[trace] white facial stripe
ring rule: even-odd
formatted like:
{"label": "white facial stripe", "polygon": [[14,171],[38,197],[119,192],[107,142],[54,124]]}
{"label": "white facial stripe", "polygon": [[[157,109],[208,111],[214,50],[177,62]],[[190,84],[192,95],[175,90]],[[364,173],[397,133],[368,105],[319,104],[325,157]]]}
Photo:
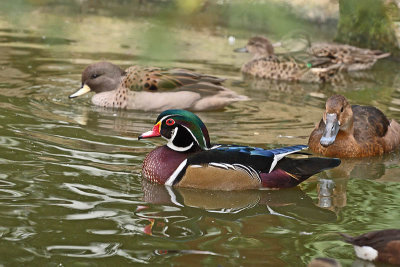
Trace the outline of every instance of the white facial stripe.
{"label": "white facial stripe", "polygon": [[[187,147],[185,148],[179,148],[175,146],[172,142],[173,141],[175,137],[177,132],[177,128],[174,128],[175,131],[170,139],[163,137],[169,141],[167,145],[169,147],[172,149],[179,151],[185,151],[189,149],[193,146],[193,143]],[[200,145],[197,139],[189,128],[185,126],[180,124],[183,127],[189,132],[197,144],[200,146]],[[175,116],[179,116],[179,114],[173,114],[162,117],[159,121],[159,123],[160,121],[162,126],[162,122],[170,117]],[[207,144],[204,136],[203,135],[203,140],[205,145]],[[182,149],[184,150],[179,150]],[[208,149],[207,147],[206,149]],[[177,148],[179,149],[176,149]]]}
{"label": "white facial stripe", "polygon": [[168,140],[167,146],[172,149],[172,150],[181,152],[189,150],[193,145],[194,143],[192,142],[189,146],[185,147],[178,147],[173,144],[173,141],[177,134],[178,130],[178,129],[176,126],[173,130],[172,135],[170,139],[166,139]]}

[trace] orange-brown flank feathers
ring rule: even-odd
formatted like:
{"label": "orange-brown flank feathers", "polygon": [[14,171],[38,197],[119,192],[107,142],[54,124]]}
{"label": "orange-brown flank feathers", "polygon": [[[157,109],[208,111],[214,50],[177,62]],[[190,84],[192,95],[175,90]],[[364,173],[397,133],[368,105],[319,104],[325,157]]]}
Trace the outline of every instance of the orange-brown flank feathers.
{"label": "orange-brown flank feathers", "polygon": [[400,125],[394,120],[389,121],[383,113],[375,107],[369,106],[350,105],[345,97],[341,95],[334,95],[327,100],[326,107],[323,117],[311,134],[309,140],[309,148],[313,151],[326,156],[341,157],[364,157],[378,155],[394,150],[400,146]]}

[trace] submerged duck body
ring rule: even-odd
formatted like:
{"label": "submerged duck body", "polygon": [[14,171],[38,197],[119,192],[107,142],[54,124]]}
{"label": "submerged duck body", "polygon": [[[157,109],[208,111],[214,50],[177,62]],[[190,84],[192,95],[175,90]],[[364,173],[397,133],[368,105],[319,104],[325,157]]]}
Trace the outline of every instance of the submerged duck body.
{"label": "submerged duck body", "polygon": [[290,158],[285,156],[297,153],[308,147],[302,145],[269,150],[244,146],[226,145],[211,146],[207,129],[201,120],[193,113],[183,110],[167,110],[160,114],[152,131],[142,134],[139,139],[161,136],[168,140],[168,144],[157,148],[149,153],[144,160],[142,171],[144,178],[152,182],[173,186],[215,190],[239,190],[263,188],[286,188],[295,186],[313,175],[326,169],[337,167],[341,160],[324,158]]}
{"label": "submerged duck body", "polygon": [[244,48],[235,49],[236,52],[248,52],[254,55],[253,58],[242,66],[241,71],[245,74],[259,78],[277,80],[294,81],[314,83],[333,82],[336,74],[340,71],[340,64],[330,64],[323,67],[315,67],[305,62],[301,62],[293,58],[279,56],[275,55],[273,46],[267,38],[259,36],[257,36],[250,39]]}
{"label": "submerged duck body", "polygon": [[168,70],[157,68],[148,68],[137,66],[132,66],[125,70],[120,69],[118,66],[108,62],[98,62],[87,67],[82,74],[82,88],[69,97],[74,98],[92,91],[96,93],[92,98],[92,104],[108,108],[130,109],[143,110],[147,111],[152,110],[163,110],[171,108],[178,108],[189,109],[198,111],[219,109],[237,101],[247,100],[248,98],[238,94],[222,86],[223,79],[216,77],[202,74],[183,69],[172,69]]}
{"label": "submerged duck body", "polygon": [[353,245],[357,256],[358,257],[364,260],[375,261],[375,260],[395,265],[400,265],[400,229],[385,229],[387,230],[382,230],[370,232],[357,236],[353,237],[346,234],[340,234],[345,238],[345,242],[349,243]]}
{"label": "submerged duck body", "polygon": [[336,157],[363,157],[379,155],[392,151],[400,146],[400,125],[394,120],[389,121],[385,115],[377,108],[369,106],[350,105],[345,97],[341,95],[334,95],[327,100],[326,105],[326,109],[320,122],[313,131],[310,136],[308,144],[310,149],[314,152],[327,156]]}

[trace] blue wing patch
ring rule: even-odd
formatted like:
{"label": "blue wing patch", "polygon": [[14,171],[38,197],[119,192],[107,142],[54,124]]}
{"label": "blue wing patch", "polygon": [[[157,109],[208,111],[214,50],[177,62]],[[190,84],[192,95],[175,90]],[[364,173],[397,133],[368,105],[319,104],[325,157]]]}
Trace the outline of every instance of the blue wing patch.
{"label": "blue wing patch", "polygon": [[307,148],[309,147],[305,145],[299,145],[286,147],[267,150],[262,148],[254,147],[243,146],[231,145],[222,145],[220,146],[216,146],[215,148],[211,148],[214,150],[230,152],[238,152],[245,153],[251,155],[255,155],[267,157],[273,157],[280,154],[288,154],[297,152]]}

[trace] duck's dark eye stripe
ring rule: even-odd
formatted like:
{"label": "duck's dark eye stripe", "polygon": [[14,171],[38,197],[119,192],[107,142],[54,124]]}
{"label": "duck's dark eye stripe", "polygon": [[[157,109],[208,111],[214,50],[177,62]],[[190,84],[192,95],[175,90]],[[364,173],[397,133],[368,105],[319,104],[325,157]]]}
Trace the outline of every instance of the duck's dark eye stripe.
{"label": "duck's dark eye stripe", "polygon": [[91,77],[91,79],[94,79],[100,76],[99,74],[92,74]]}
{"label": "duck's dark eye stripe", "polygon": [[343,106],[341,109],[341,112],[343,112]]}

